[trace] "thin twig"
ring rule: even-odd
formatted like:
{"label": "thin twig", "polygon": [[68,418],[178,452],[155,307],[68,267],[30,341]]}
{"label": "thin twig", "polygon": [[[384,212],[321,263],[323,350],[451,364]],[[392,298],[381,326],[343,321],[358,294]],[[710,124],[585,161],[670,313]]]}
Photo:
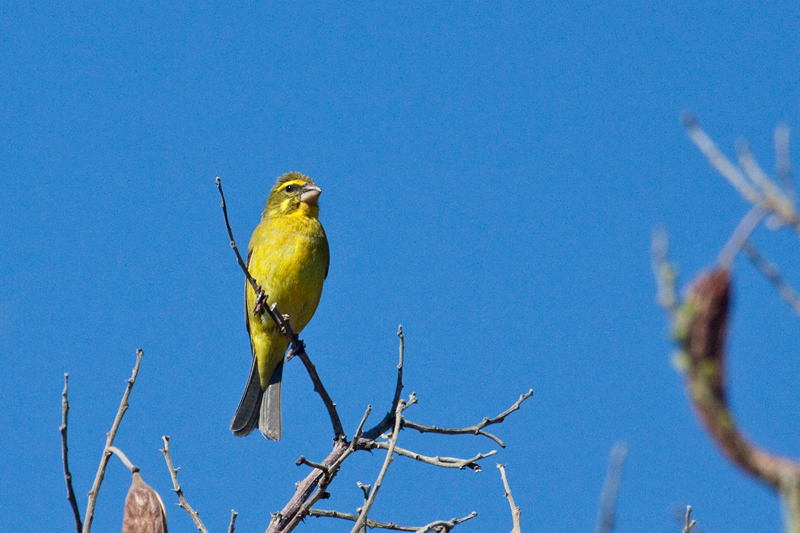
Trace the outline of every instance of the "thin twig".
{"label": "thin twig", "polygon": [[372,506],[390,465],[393,460],[394,452],[402,422],[402,412],[410,405],[415,402],[415,398],[413,394],[408,403],[400,400],[395,411],[395,423],[386,457],[368,498],[363,507],[355,524],[351,530],[351,533],[357,533],[364,527],[368,513]]}
{"label": "thin twig", "polygon": [[117,448],[113,446],[109,447],[109,451],[116,455],[125,465],[132,473],[139,472],[139,467],[132,464],[131,462],[123,452]]}
{"label": "thin twig", "polygon": [[496,436],[484,431],[483,428],[492,425],[502,423],[507,416],[519,409],[523,401],[532,396],[534,390],[530,389],[527,393],[522,394],[518,400],[507,410],[493,418],[485,418],[479,423],[469,427],[463,428],[442,428],[435,426],[429,426],[420,424],[404,419],[402,427],[416,430],[422,433],[432,433],[452,435],[461,434],[469,434],[482,435],[492,439],[501,447],[505,447],[505,443]]}
{"label": "thin twig", "polygon": [[777,268],[763,257],[754,245],[747,241],[743,244],[742,249],[752,263],[767,279],[773,286],[783,300],[798,314],[800,314],[800,297],[785,281]]}
{"label": "thin twig", "polygon": [[[358,515],[336,511],[313,508],[309,510],[308,516],[315,517],[321,517],[334,518],[356,522],[358,519]],[[367,519],[365,523],[367,527],[375,529],[375,528],[399,531],[413,532],[418,530],[418,527],[401,526],[392,522],[381,522],[369,519]]]}
{"label": "thin twig", "polygon": [[776,159],[776,167],[779,180],[783,192],[792,203],[796,202],[796,194],[791,172],[790,141],[790,128],[785,124],[779,124],[775,129],[774,136]]}
{"label": "thin twig", "polygon": [[505,492],[505,496],[508,500],[511,509],[513,526],[512,533],[521,533],[521,527],[520,523],[521,509],[515,504],[507,478],[504,465],[498,464],[497,466],[501,473],[501,477],[503,482]]}
{"label": "thin twig", "polygon": [[238,514],[235,510],[231,510],[231,518],[228,530],[228,533],[234,533],[235,527],[235,522],[238,515]]}
{"label": "thin twig", "polygon": [[739,223],[726,244],[722,249],[718,257],[718,262],[720,266],[727,269],[731,268],[735,257],[742,248],[747,240],[755,229],[768,213],[765,209],[759,206],[756,206],[751,208]]}
{"label": "thin twig", "polygon": [[[485,454],[478,454],[474,457],[466,459],[439,456],[433,457],[426,456],[395,446],[394,450],[396,454],[413,459],[417,461],[436,466],[445,468],[464,469],[469,468],[476,472],[480,472],[482,470],[477,461],[484,459],[496,454],[497,450],[492,450]],[[363,448],[369,449],[381,449],[388,450],[390,444],[387,442],[379,442],[375,441]]]}
{"label": "thin twig", "polygon": [[68,379],[69,373],[64,373],[64,387],[62,393],[62,424],[59,429],[61,434],[62,448],[62,456],[64,472],[67,489],[67,497],[72,509],[76,526],[77,533],[81,533],[82,529],[82,520],[73,487],[71,474],[68,463],[68,447],[67,442],[68,420],[69,405],[68,400]]}
{"label": "thin twig", "polygon": [[[366,520],[365,525],[370,528],[375,529],[384,529],[397,531],[416,532],[421,530],[428,531],[433,527],[441,527],[441,531],[449,531],[454,526],[478,515],[474,512],[466,517],[445,522],[439,521],[420,527],[401,526],[392,522],[381,522],[369,519]],[[359,517],[354,514],[330,510],[316,509],[309,509],[309,516],[334,518],[351,521],[356,521]]]}
{"label": "thin twig", "polygon": [[688,505],[687,508],[685,518],[685,524],[683,529],[683,533],[690,533],[691,529],[696,526],[696,521],[691,519],[691,515],[692,509],[691,505]]}
{"label": "thin twig", "polygon": [[259,291],[260,287],[250,273],[239,251],[232,233],[231,225],[230,225],[227,212],[227,208],[221,184],[221,178],[217,177],[215,181],[221,197],[221,205],[230,241],[231,246],[235,252],[238,263],[245,275],[247,280],[257,294]]}
{"label": "thin twig", "polygon": [[111,429],[108,434],[98,470],[92,488],[89,493],[87,508],[84,521],[83,533],[89,533],[92,525],[97,498],[99,491],[111,453],[109,449],[113,444],[113,442],[123,417],[128,408],[128,400],[139,371],[140,366],[143,355],[143,351],[138,348],[135,366],[134,366],[131,378],[126,380],[128,384],[125,391],[116,416]]}
{"label": "thin twig", "polygon": [[695,116],[687,112],[682,117],[687,134],[716,170],[750,203],[754,205],[760,205],[762,198],[758,191],[752,186],[743,173],[730,162],[705,132],[700,127]]}
{"label": "thin twig", "polygon": [[651,248],[651,254],[652,268],[658,285],[657,300],[659,304],[668,314],[673,323],[678,315],[679,305],[676,290],[677,274],[675,266],[669,261],[669,244],[667,232],[662,228],[656,228],[653,233]]}
{"label": "thin twig", "polygon": [[296,354],[303,363],[313,383],[315,392],[319,394],[326,408],[333,427],[334,435],[334,439],[345,439],[345,433],[337,411],[336,405],[330,397],[317,373],[315,365],[311,361],[304,349]]}
{"label": "thin twig", "polygon": [[[209,533],[202,522],[199,517],[199,513],[192,508],[184,496],[182,489],[177,477],[178,469],[173,466],[169,451],[169,436],[163,436],[164,447],[161,451],[165,458],[171,477],[173,484],[173,490],[177,495],[180,501],[179,505],[186,510],[194,522],[198,530],[204,533]],[[233,528],[234,515],[231,522],[230,528]]]}
{"label": "thin twig", "polygon": [[353,438],[353,443],[355,443],[361,438],[363,431],[363,427],[372,410],[372,405],[370,404],[367,408],[357,428]]}
{"label": "thin twig", "polygon": [[712,165],[743,197],[747,201],[755,207],[760,207],[772,213],[771,221],[777,226],[790,225],[800,234],[800,217],[794,204],[794,194],[791,186],[780,188],[772,182],[760,168],[744,142],[739,142],[737,147],[740,157],[740,163],[745,173],[736,168],[719,150],[710,138],[700,127],[695,117],[688,112],[682,117],[687,134]]}
{"label": "thin twig", "polygon": [[397,334],[399,341],[399,361],[397,367],[397,375],[395,393],[391,409],[394,413],[401,399],[401,395],[403,387],[402,377],[403,379],[404,353],[404,337],[403,326],[399,324]]}
{"label": "thin twig", "polygon": [[623,442],[616,442],[611,449],[607,473],[601,495],[601,500],[595,533],[612,533],[615,523],[615,508],[623,473],[625,460],[628,452],[627,447]]}
{"label": "thin twig", "polygon": [[300,456],[296,461],[296,466],[306,465],[312,468],[320,469],[327,474],[329,473],[329,468],[321,463],[315,463],[309,460],[304,456]]}
{"label": "thin twig", "polygon": [[477,516],[477,512],[474,511],[461,519],[455,518],[448,521],[436,521],[421,527],[416,530],[416,533],[426,533],[430,531],[437,531],[441,533],[445,533],[450,531],[457,525],[473,518]]}
{"label": "thin twig", "polygon": [[397,374],[395,390],[391,407],[382,420],[378,424],[363,435],[364,440],[374,441],[377,438],[384,432],[394,425],[394,416],[401,397],[401,393],[404,387],[403,382],[404,352],[404,335],[402,325],[399,325],[397,333],[399,340],[399,359],[397,367]]}
{"label": "thin twig", "polygon": [[767,201],[771,198],[778,198],[780,193],[776,185],[768,177],[758,164],[747,142],[743,139],[739,139],[735,144],[739,160],[739,164],[753,184],[760,188],[763,194],[764,200]]}

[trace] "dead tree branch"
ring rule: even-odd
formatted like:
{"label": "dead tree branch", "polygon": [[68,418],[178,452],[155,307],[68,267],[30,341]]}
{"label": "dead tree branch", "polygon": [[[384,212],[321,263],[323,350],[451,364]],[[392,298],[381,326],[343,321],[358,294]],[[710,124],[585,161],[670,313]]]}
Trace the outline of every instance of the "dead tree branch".
{"label": "dead tree branch", "polygon": [[[194,522],[198,530],[204,533],[209,533],[202,522],[199,517],[199,513],[190,506],[184,495],[180,484],[177,477],[178,468],[174,468],[169,451],[169,436],[162,436],[164,447],[161,451],[165,458],[171,477],[173,484],[173,490],[177,495],[180,501],[180,505],[190,516]],[[235,511],[232,511],[232,515],[231,524],[228,530],[232,531],[236,515]]]}
{"label": "dead tree branch", "polygon": [[68,447],[67,442],[68,420],[69,405],[68,400],[68,381],[69,373],[64,373],[64,388],[62,392],[62,424],[59,429],[61,435],[62,447],[62,457],[64,473],[67,489],[67,497],[72,509],[77,533],[81,533],[83,527],[79,509],[73,488],[72,477],[69,467],[68,460]]}
{"label": "dead tree branch", "polygon": [[109,448],[113,445],[113,442],[124,415],[128,408],[128,400],[138,374],[143,354],[142,350],[138,348],[136,362],[130,379],[126,380],[128,384],[122,398],[119,409],[107,437],[101,460],[92,488],[89,493],[87,508],[84,521],[83,533],[89,533],[92,525],[97,498],[105,473],[109,458],[112,453]]}
{"label": "dead tree branch", "polygon": [[512,529],[512,533],[521,533],[521,525],[520,521],[521,515],[521,509],[517,507],[513,498],[506,474],[504,465],[498,464],[497,467],[500,471],[505,491],[505,496],[508,500],[511,510],[513,527]]}

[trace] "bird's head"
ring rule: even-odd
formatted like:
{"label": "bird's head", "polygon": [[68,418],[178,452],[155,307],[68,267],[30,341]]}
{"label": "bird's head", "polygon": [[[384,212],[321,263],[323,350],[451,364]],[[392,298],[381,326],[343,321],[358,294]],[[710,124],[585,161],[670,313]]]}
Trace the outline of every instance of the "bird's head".
{"label": "bird's head", "polygon": [[295,214],[299,213],[317,218],[319,209],[317,202],[322,190],[309,177],[297,172],[290,172],[280,177],[272,189],[267,201],[262,218]]}

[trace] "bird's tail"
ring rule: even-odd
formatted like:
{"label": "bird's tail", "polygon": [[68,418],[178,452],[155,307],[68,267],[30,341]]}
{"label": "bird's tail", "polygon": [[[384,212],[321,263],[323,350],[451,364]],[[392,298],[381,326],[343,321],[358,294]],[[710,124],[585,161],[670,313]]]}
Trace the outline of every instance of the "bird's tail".
{"label": "bird's tail", "polygon": [[257,360],[254,356],[247,385],[231,423],[230,428],[235,436],[244,436],[248,435],[258,426],[259,414],[259,410],[263,394],[261,387],[257,363]]}
{"label": "bird's tail", "polygon": [[273,372],[266,391],[263,395],[260,408],[259,427],[262,434],[268,439],[275,441],[280,440],[282,435],[281,404],[281,388],[283,364],[282,358]]}
{"label": "bird's tail", "polygon": [[260,428],[262,434],[267,438],[275,441],[280,439],[282,434],[281,413],[281,386],[283,363],[282,359],[273,372],[266,393],[261,388],[257,359],[254,357],[247,386],[231,423],[230,429],[235,436],[245,436],[250,434],[256,427]]}

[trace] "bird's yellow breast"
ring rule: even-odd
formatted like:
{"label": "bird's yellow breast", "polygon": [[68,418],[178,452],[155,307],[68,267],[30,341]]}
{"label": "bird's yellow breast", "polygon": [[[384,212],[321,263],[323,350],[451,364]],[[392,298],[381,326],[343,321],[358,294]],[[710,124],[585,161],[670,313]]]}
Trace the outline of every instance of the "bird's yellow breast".
{"label": "bird's yellow breast", "polygon": [[[319,220],[309,212],[309,207],[302,203],[300,208],[289,214],[284,214],[274,217],[265,216],[256,228],[250,241],[248,268],[253,276],[267,294],[269,304],[277,303],[280,312],[289,315],[292,328],[297,333],[301,332],[311,319],[319,303],[328,267],[329,255],[327,240]],[[254,316],[255,294],[249,283],[246,287],[246,300],[248,323],[254,355],[258,358],[262,389],[265,389],[274,368],[282,358],[289,342],[283,337],[267,314]]]}

